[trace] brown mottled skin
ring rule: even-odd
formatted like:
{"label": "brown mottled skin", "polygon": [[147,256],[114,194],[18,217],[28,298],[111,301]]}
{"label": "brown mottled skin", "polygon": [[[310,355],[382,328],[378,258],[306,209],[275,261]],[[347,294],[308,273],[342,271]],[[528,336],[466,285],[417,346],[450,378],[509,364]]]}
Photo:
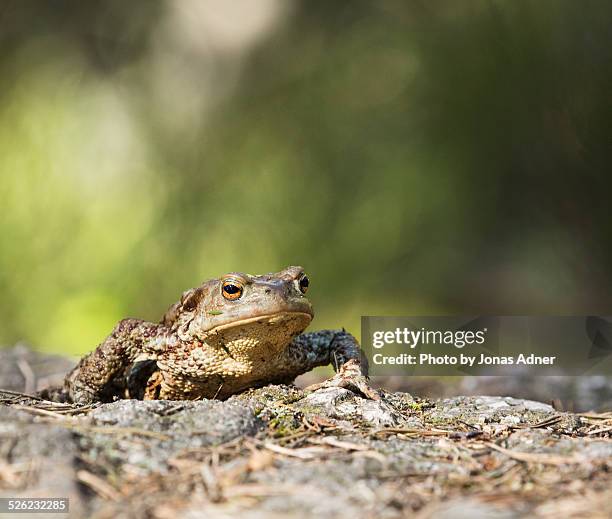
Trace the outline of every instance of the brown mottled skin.
{"label": "brown mottled skin", "polygon": [[171,399],[226,398],[245,389],[272,383],[286,383],[317,366],[332,365],[337,373],[329,380],[310,388],[337,386],[349,388],[369,398],[378,399],[378,394],[369,386],[360,348],[353,336],[341,329],[302,333],[314,317],[312,306],[304,294],[308,286],[308,280],[301,267],[291,266],[277,273],[257,276],[235,273],[204,282],[201,286],[184,292],[180,301],[172,305],[158,324],[135,319],[123,319],[95,351],[83,358],[66,379],[63,392],[68,399],[78,403],[112,400],[118,398]]}

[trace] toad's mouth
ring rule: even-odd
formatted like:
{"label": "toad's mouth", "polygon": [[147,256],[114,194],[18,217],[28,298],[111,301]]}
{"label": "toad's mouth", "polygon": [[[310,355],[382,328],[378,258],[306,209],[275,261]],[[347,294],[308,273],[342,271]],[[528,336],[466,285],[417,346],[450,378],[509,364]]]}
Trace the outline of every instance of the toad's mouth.
{"label": "toad's mouth", "polygon": [[264,324],[272,326],[283,325],[287,325],[291,324],[295,329],[301,331],[306,328],[313,318],[312,314],[304,312],[298,312],[285,311],[261,315],[234,321],[214,327],[206,331],[206,335],[221,333],[225,331],[237,329],[247,328],[251,325],[256,324]]}

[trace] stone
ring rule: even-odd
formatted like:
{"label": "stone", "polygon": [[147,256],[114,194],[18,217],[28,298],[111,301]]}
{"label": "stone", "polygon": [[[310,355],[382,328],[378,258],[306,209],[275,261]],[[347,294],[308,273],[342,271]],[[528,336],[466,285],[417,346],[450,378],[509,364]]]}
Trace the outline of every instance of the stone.
{"label": "stone", "polygon": [[[0,391],[0,496],[70,497],[71,517],[241,517],[245,519],[292,516],[326,518],[406,517],[418,511],[421,517],[547,517],[563,503],[586,516],[600,516],[612,483],[612,447],[608,415],[562,413],[543,403],[523,399],[477,395],[427,400],[400,391],[384,392],[380,401],[367,400],[343,388],[330,388],[309,392],[291,385],[272,385],[235,395],[224,401],[148,401],[124,400],[82,408],[46,402]],[[21,392],[13,375],[0,370],[0,386]],[[0,350],[0,365],[14,365],[14,350]],[[32,366],[45,364],[34,352],[27,353]]]}

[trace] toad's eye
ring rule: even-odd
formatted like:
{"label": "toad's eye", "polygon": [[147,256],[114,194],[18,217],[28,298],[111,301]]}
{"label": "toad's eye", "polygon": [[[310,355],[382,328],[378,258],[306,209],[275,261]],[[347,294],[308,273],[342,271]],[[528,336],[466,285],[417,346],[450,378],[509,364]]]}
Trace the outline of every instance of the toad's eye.
{"label": "toad's eye", "polygon": [[242,284],[236,280],[231,279],[223,282],[221,290],[224,297],[229,300],[237,300],[242,296],[244,288]]}
{"label": "toad's eye", "polygon": [[299,289],[304,295],[307,291],[309,286],[309,278],[304,274],[299,278],[298,283]]}

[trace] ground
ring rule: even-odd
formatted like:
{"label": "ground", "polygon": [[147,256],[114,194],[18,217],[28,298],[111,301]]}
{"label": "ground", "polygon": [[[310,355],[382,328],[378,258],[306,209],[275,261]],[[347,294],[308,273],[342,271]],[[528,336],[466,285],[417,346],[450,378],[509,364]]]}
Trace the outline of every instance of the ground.
{"label": "ground", "polygon": [[[381,401],[365,400],[344,389],[331,388],[310,393],[292,386],[269,386],[220,401],[123,401],[81,408],[23,397],[19,392],[0,391],[0,497],[45,496],[70,497],[71,517],[122,517],[232,517],[238,514],[243,518],[291,517],[390,518],[412,516],[426,518],[449,517],[609,517],[612,492],[612,413],[563,413],[544,403],[503,397],[471,396],[428,401],[403,392],[385,393]],[[9,375],[0,367],[0,387],[9,387]],[[27,365],[37,372],[36,356],[31,354]]]}

